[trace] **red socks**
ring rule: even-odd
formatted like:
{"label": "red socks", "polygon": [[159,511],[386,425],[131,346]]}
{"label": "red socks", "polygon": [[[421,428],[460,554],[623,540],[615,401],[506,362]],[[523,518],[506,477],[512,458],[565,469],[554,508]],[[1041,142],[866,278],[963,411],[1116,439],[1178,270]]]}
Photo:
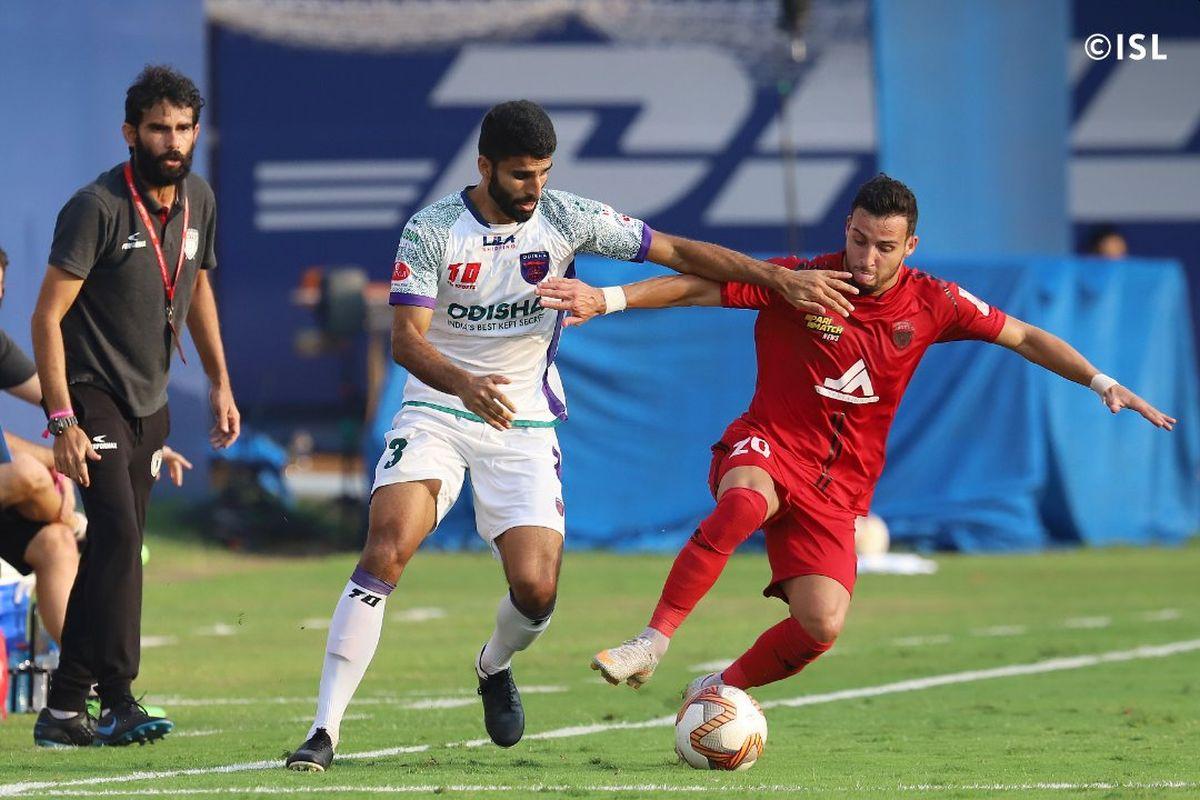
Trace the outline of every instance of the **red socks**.
{"label": "red socks", "polygon": [[745,689],[763,685],[784,679],[798,672],[830,648],[834,642],[823,643],[815,641],[796,619],[790,616],[763,633],[751,647],[722,673],[722,683]]}
{"label": "red socks", "polygon": [[725,491],[712,513],[701,522],[698,529],[680,551],[665,582],[661,596],[650,621],[650,626],[670,637],[716,581],[734,550],[765,522],[767,511],[767,500],[759,493],[748,488],[736,487]]}

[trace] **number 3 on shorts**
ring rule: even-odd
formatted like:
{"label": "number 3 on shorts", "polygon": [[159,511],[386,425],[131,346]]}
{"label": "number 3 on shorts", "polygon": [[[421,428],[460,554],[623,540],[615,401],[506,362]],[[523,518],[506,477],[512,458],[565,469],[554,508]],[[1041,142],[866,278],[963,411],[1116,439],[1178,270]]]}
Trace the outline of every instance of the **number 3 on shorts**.
{"label": "number 3 on shorts", "polygon": [[389,469],[395,466],[399,461],[402,455],[404,449],[409,442],[403,438],[398,438],[388,442],[387,447],[392,453],[391,457],[383,466],[384,469]]}
{"label": "number 3 on shorts", "polygon": [[752,436],[741,440],[735,444],[734,449],[729,453],[730,457],[746,454],[748,452],[747,448],[751,449],[768,458],[770,457],[770,448],[766,441],[758,437]]}

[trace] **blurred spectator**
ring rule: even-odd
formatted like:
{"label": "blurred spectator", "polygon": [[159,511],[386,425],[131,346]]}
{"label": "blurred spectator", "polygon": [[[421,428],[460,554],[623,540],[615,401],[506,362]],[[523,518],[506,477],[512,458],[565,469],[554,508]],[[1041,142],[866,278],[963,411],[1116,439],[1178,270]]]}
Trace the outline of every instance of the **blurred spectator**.
{"label": "blurred spectator", "polygon": [[[4,331],[0,329],[0,390],[4,390],[25,401],[36,404],[41,402],[41,391],[34,363],[28,358]],[[3,302],[5,274],[9,261],[4,249],[0,249],[0,303]]]}
{"label": "blurred spectator", "polygon": [[76,539],[86,528],[86,520],[75,511],[74,487],[61,475],[53,470],[53,452],[48,448],[39,446],[7,433],[0,433],[0,499],[0,556],[24,576],[34,572],[37,581],[38,609],[46,630],[56,642],[61,640],[68,596],[77,571],[79,557]]}
{"label": "blurred spectator", "polygon": [[1117,227],[1109,222],[1097,226],[1091,231],[1085,242],[1083,250],[1084,254],[1096,256],[1107,259],[1122,259],[1128,256],[1128,247],[1126,239]]}

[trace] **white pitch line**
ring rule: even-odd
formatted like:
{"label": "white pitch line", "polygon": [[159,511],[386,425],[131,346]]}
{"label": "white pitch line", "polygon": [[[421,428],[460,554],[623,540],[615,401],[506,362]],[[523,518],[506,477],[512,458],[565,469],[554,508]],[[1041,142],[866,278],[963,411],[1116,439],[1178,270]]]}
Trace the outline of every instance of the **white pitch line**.
{"label": "white pitch line", "polygon": [[414,607],[416,608],[403,609],[389,615],[388,618],[391,621],[416,623],[430,621],[444,618],[448,615],[444,609],[435,607]]}
{"label": "white pitch line", "polygon": [[[1034,675],[1151,658],[1159,658],[1200,651],[1200,638],[1159,645],[1142,646],[1133,649],[1049,660],[988,669],[959,672],[874,686],[760,703],[763,708],[807,706],[860,698],[880,696],[999,678]],[[74,786],[88,786],[197,775],[220,774],[282,768],[279,758],[213,767],[180,769],[58,781],[37,781],[0,784],[0,796],[15,796],[45,789],[57,790]],[[608,731],[661,727],[674,724],[674,714],[637,722],[615,722],[565,727],[525,736],[528,740],[566,738]],[[416,745],[337,755],[337,760],[389,757],[395,755],[424,752],[431,749],[431,745]],[[447,743],[445,747],[472,746],[477,740],[467,742]],[[980,786],[985,790],[1001,790],[994,786]],[[931,784],[928,789],[943,790]],[[704,787],[701,791],[711,791],[713,787]],[[1061,784],[1082,787],[1086,784]],[[1049,789],[1060,784],[1047,784]],[[1181,788],[1191,788],[1191,783]]]}
{"label": "white pitch line", "polygon": [[[399,696],[385,696],[355,698],[351,703],[355,706],[393,706],[404,709],[419,710],[429,708],[450,708],[478,703],[477,691],[472,689],[455,690],[453,695],[440,694]],[[247,697],[225,698],[195,698],[175,696],[150,696],[151,701],[162,706],[185,707],[286,705],[313,705],[317,699],[313,696],[299,697],[273,697],[261,698]],[[520,688],[521,693],[526,695],[563,693],[569,691],[568,687],[556,685],[533,685]]]}
{"label": "white pitch line", "polygon": [[199,737],[223,733],[224,731],[216,729],[206,729],[202,730],[192,730],[174,731],[170,734],[172,739],[182,738]]}
{"label": "white pitch line", "polygon": [[[356,714],[347,714],[342,717],[342,721],[357,721],[373,719],[375,715],[369,714],[360,713]],[[286,721],[293,723],[312,723],[313,717],[310,713],[309,715],[290,717]]]}
{"label": "white pitch line", "polygon": [[717,659],[687,666],[688,672],[701,673],[722,671],[731,665],[734,659]]}
{"label": "white pitch line", "polygon": [[1091,617],[1080,617],[1064,620],[1063,627],[1074,629],[1095,629],[1104,628],[1110,626],[1112,622],[1111,617],[1103,616],[1095,616]]}
{"label": "white pitch line", "polygon": [[950,642],[953,637],[947,634],[934,635],[905,637],[893,639],[891,643],[896,646],[903,647],[914,647],[943,644]]}
{"label": "white pitch line", "polygon": [[1151,622],[1158,622],[1173,621],[1181,618],[1182,614],[1179,609],[1168,608],[1144,613],[1140,615],[1140,620]]}
{"label": "white pitch line", "polygon": [[972,631],[973,635],[987,637],[1015,636],[1023,634],[1027,631],[1027,627],[1022,625],[1000,625],[979,629]]}
{"label": "white pitch line", "polygon": [[151,635],[149,636],[142,636],[140,640],[140,644],[142,648],[152,648],[157,647],[170,646],[178,643],[178,637],[169,635],[159,636]]}
{"label": "white pitch line", "polygon": [[223,623],[215,623],[215,624],[198,628],[193,631],[193,635],[208,636],[234,636],[238,631],[237,627]]}
{"label": "white pitch line", "polygon": [[1069,782],[1064,781],[1012,784],[901,784],[871,787],[809,787],[792,785],[696,786],[661,784],[575,785],[421,785],[399,786],[266,786],[181,789],[87,790],[59,790],[54,796],[93,797],[233,795],[350,794],[433,794],[455,793],[470,794],[521,792],[529,794],[579,792],[694,794],[711,792],[717,789],[723,794],[799,793],[808,794],[876,794],[893,795],[897,792],[924,793],[975,791],[1007,792],[1113,790],[1189,790],[1200,788],[1200,783],[1180,781],[1116,782]]}
{"label": "white pitch line", "polygon": [[928,689],[936,687],[998,678],[1034,675],[1149,658],[1160,658],[1200,650],[1200,639],[1153,646],[1144,646],[1129,650],[1054,659],[1026,664],[979,670],[975,670],[903,681],[875,687],[869,687],[760,703],[763,708],[778,707],[796,707],[843,700]]}

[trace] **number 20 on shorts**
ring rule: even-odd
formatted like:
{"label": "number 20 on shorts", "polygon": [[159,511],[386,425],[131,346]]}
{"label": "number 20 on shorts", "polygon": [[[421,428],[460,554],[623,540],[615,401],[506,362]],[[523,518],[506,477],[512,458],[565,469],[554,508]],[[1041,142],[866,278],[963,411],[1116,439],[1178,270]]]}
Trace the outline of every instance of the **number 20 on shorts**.
{"label": "number 20 on shorts", "polygon": [[732,457],[745,454],[752,450],[767,458],[771,456],[769,444],[763,439],[755,436],[751,436],[738,441],[730,453],[730,457]]}

